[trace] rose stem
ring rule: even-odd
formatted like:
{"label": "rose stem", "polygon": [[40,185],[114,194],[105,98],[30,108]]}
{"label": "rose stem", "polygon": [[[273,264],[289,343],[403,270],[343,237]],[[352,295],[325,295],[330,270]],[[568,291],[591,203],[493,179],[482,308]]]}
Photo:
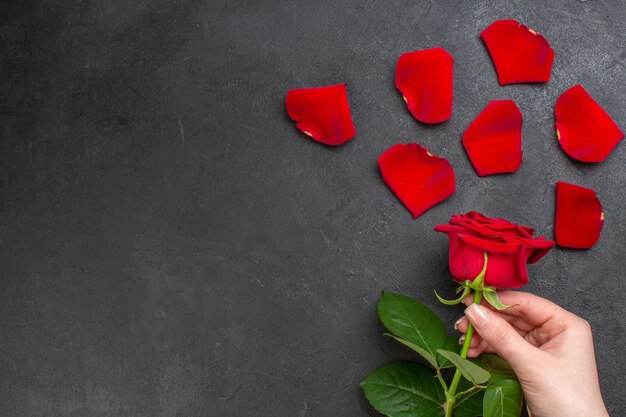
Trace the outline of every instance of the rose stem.
{"label": "rose stem", "polygon": [[[446,410],[445,417],[452,417],[452,411],[454,407],[456,391],[461,377],[460,370],[456,369],[447,394]],[[463,358],[467,358],[467,354],[469,350],[471,341],[473,335],[474,329],[471,323],[469,321],[464,343],[461,350],[460,355]],[[474,292],[473,303],[480,304],[482,297],[482,290],[477,290]]]}

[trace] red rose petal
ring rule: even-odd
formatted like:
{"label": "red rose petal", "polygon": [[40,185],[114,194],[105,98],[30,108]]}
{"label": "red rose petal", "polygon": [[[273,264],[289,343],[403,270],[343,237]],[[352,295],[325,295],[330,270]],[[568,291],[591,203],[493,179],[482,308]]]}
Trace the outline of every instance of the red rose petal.
{"label": "red rose petal", "polygon": [[379,167],[384,181],[413,215],[416,218],[432,207],[446,199],[454,193],[455,187],[455,176],[451,166],[447,160],[433,155],[420,145],[413,143],[409,144],[398,144],[391,147],[380,156],[378,160]]}
{"label": "red rose petal", "polygon": [[470,125],[463,135],[463,144],[474,167],[479,176],[483,176],[501,173],[515,172],[519,167],[522,161],[522,115],[516,104],[511,100],[495,100],[490,102]]}
{"label": "red rose petal", "polygon": [[453,57],[444,48],[435,48],[402,54],[397,63],[395,81],[397,89],[401,92],[409,110],[416,119],[425,123],[438,123],[448,120],[452,116],[453,94]]}
{"label": "red rose petal", "polygon": [[[449,258],[450,271],[456,277],[462,276],[467,277],[476,277],[482,269],[484,264],[483,255],[486,250],[489,254],[488,263],[485,278],[485,285],[503,289],[520,288],[528,282],[528,275],[525,263],[525,258],[523,246],[519,244],[507,243],[497,243],[486,241],[461,233],[450,234],[450,253],[457,255]],[[508,277],[507,281],[501,278]]]}
{"label": "red rose petal", "polygon": [[556,182],[556,201],[555,234],[557,244],[563,247],[585,249],[591,248],[599,239],[604,220],[604,215],[601,203],[598,199],[596,192],[591,189],[563,182]]}
{"label": "red rose petal", "polygon": [[488,225],[492,228],[497,228],[499,224],[504,227],[514,226],[521,231],[522,236],[525,237],[531,238],[535,232],[534,229],[528,226],[514,224],[504,219],[500,218],[490,218],[486,216],[481,213],[475,211],[467,212],[464,216],[458,215],[454,215],[451,222],[456,221],[463,221],[464,217],[475,221],[479,223]]}
{"label": "red rose petal", "polygon": [[314,88],[306,88],[289,90],[286,99],[287,111],[291,119],[297,122],[296,127],[308,136],[319,142],[333,146],[339,145],[353,138],[356,132],[351,116],[346,86],[344,83],[338,85]]}
{"label": "red rose petal", "polygon": [[514,20],[500,20],[494,22],[481,32],[481,36],[490,54],[497,73],[500,85],[504,85],[516,83],[539,82],[547,82],[550,78],[552,65],[554,58],[554,52],[545,38],[536,32]]}
{"label": "red rose petal", "polygon": [[534,231],[532,228],[511,223],[503,219],[490,219],[479,213],[475,212],[471,212],[464,215],[454,215],[448,224],[439,225],[434,229],[437,231],[451,234],[458,233],[468,236],[472,236],[486,238],[493,242],[518,245],[522,244],[525,249],[525,257],[526,263],[532,264],[537,262],[550,251],[555,242],[547,240],[543,237],[533,238]]}
{"label": "red rose petal", "polygon": [[556,102],[555,111],[557,137],[562,148],[572,158],[585,162],[602,162],[623,138],[624,134],[610,116],[589,94],[581,85],[576,85],[563,93]]}

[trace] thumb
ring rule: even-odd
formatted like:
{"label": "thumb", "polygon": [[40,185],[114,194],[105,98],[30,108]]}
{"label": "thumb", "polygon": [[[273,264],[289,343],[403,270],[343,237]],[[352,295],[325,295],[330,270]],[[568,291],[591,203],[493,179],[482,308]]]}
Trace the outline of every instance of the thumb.
{"label": "thumb", "polygon": [[532,365],[532,357],[536,354],[534,346],[531,345],[505,320],[501,316],[485,307],[477,304],[472,304],[464,311],[467,317],[481,337],[491,348],[511,365],[516,372]]}

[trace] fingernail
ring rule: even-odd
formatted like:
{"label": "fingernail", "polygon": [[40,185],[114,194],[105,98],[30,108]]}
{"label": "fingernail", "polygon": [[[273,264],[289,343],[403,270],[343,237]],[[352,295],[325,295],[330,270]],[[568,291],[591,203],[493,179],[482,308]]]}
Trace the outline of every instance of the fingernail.
{"label": "fingernail", "polygon": [[464,317],[462,317],[458,319],[454,324],[454,329],[457,330],[458,330],[458,326],[464,319]]}
{"label": "fingernail", "polygon": [[476,304],[471,304],[465,311],[466,315],[475,327],[480,329],[485,326],[485,325],[489,320],[489,315],[484,307]]}
{"label": "fingernail", "polygon": [[463,345],[466,338],[466,336],[464,335],[460,337],[458,343],[459,345]]}

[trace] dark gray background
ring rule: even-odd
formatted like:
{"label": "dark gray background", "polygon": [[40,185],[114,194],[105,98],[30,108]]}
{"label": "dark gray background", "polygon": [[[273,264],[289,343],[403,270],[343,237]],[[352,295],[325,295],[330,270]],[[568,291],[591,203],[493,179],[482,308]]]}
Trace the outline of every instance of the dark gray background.
{"label": "dark gray background", "polygon": [[[4,1],[1,7],[0,133],[0,415],[5,416],[374,416],[357,383],[376,366],[411,354],[382,337],[374,306],[382,288],[404,293],[429,303],[450,325],[462,311],[437,305],[431,289],[453,292],[447,265],[447,238],[432,229],[455,213],[477,210],[536,227],[539,233],[552,237],[555,181],[564,180],[597,189],[607,215],[600,242],[589,251],[556,249],[530,270],[532,282],[526,290],[554,300],[592,322],[603,391],[611,413],[624,416],[625,332],[626,144],[621,143],[603,164],[586,165],[573,161],[558,147],[553,124],[553,105],[561,92],[581,82],[624,129],[626,125],[626,11],[625,1],[475,2],[398,0],[94,1]],[[415,221],[381,181],[375,159],[392,144],[414,140],[452,161],[457,177],[457,193]],[[439,126],[424,126],[412,119],[393,83],[395,60],[405,51],[443,46],[455,56],[455,98],[453,119]],[[516,174],[478,178],[459,143],[462,132],[490,99],[514,98],[524,115],[524,162]],[[500,86],[478,32],[499,18],[516,18],[546,36],[557,53],[551,81],[545,85]],[[284,98],[288,89],[346,82],[358,136],[340,148],[328,148],[304,137],[285,114]]]}

